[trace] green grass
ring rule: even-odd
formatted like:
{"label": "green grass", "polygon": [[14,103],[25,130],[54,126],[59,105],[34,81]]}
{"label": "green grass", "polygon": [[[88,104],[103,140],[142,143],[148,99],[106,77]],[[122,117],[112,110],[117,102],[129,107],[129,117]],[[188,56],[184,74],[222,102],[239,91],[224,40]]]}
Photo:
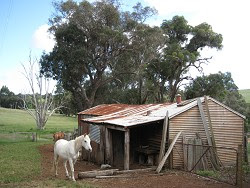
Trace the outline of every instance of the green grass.
{"label": "green grass", "polygon": [[77,128],[77,118],[75,117],[67,117],[63,115],[57,114],[51,116],[48,121],[46,125],[45,130],[41,131],[37,130],[35,121],[26,111],[20,110],[1,108],[0,109],[0,131],[1,133],[20,132],[37,132],[42,134],[53,133],[59,131],[73,131],[74,128]]}
{"label": "green grass", "polygon": [[204,170],[202,171],[198,171],[197,174],[204,177],[209,177],[218,178],[219,176],[219,175],[216,171],[208,170]]}
{"label": "green grass", "polygon": [[[86,184],[83,180],[75,183],[71,181],[67,180],[63,180],[55,179],[48,178],[47,180],[38,180],[41,173],[41,161],[42,157],[40,153],[38,148],[40,145],[52,143],[52,138],[51,133],[58,131],[73,131],[74,128],[77,128],[77,118],[70,117],[66,117],[62,115],[57,114],[52,116],[48,121],[45,130],[40,131],[36,129],[35,121],[32,118],[27,112],[20,110],[16,110],[10,109],[0,108],[0,187],[81,187],[86,188],[97,187],[92,185]],[[26,137],[32,134],[28,134],[24,136],[19,136],[23,134],[16,134],[16,132],[36,132],[44,136],[49,136],[47,141],[42,139],[41,139],[36,142],[31,142],[31,140]]]}
{"label": "green grass", "polygon": [[47,144],[52,142],[41,142],[19,142],[15,143],[11,142],[0,142],[0,187],[71,187],[76,188],[80,187],[85,188],[93,188],[98,186],[88,184],[84,181],[74,182],[67,180],[52,179],[42,180],[44,181],[37,180],[41,173],[41,156],[38,147],[43,144]]}
{"label": "green grass", "polygon": [[239,90],[239,92],[244,98],[246,102],[250,104],[250,89],[246,89],[244,90]]}
{"label": "green grass", "polygon": [[0,184],[4,183],[17,182],[26,181],[31,179],[39,175],[41,170],[41,168],[40,164],[41,158],[40,154],[38,150],[38,145],[44,144],[45,143],[37,142],[19,142],[15,143],[11,142],[0,142],[0,168],[1,166],[0,175]]}

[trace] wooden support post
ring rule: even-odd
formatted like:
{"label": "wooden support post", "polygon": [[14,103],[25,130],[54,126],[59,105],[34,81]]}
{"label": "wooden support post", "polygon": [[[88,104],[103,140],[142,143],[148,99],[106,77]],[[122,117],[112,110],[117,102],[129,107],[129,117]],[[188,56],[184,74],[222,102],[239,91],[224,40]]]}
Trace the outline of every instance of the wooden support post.
{"label": "wooden support post", "polygon": [[161,170],[166,161],[166,160],[171,152],[174,146],[182,131],[180,131],[175,137],[173,141],[169,147],[166,153],[163,158],[160,162],[156,170],[157,173],[160,173]]}
{"label": "wooden support post", "polygon": [[113,165],[113,156],[112,151],[113,153],[112,144],[112,139],[111,132],[109,128],[106,128],[105,140],[106,148],[106,152],[105,161],[106,159],[105,163],[112,165]]}
{"label": "wooden support post", "polygon": [[125,134],[124,147],[124,170],[129,170],[130,156],[130,131],[131,130],[127,129],[124,134]]}
{"label": "wooden support post", "polygon": [[212,146],[212,144],[208,128],[205,117],[202,105],[200,98],[197,98],[197,102],[201,117],[202,121],[205,131],[206,136],[208,141],[208,145],[211,146]]}
{"label": "wooden support post", "polygon": [[166,140],[167,136],[168,122],[169,117],[168,116],[168,110],[164,119],[162,134],[161,147],[160,146],[159,161],[158,159],[159,163],[162,159],[164,155],[165,151]]}
{"label": "wooden support post", "polygon": [[237,159],[237,168],[236,179],[236,183],[237,187],[241,187],[240,188],[242,187],[243,180],[243,176],[242,161],[243,158],[242,153],[242,148],[243,150],[241,143],[239,146],[238,144]]}
{"label": "wooden support post", "polygon": [[212,143],[212,146],[216,147],[215,139],[213,131],[212,123],[209,109],[208,105],[208,101],[207,96],[204,96],[206,110],[207,112],[208,121],[211,134],[212,140],[211,139]]}
{"label": "wooden support post", "polygon": [[173,154],[173,150],[171,153],[170,151],[169,160],[169,169],[173,169],[174,167],[174,161],[173,156],[174,158]]}
{"label": "wooden support post", "polygon": [[[202,121],[205,131],[206,136],[207,138],[208,144],[209,146],[213,146],[210,136],[210,134],[208,128],[208,127],[204,113],[202,105],[200,98],[197,98],[197,102],[201,117]],[[218,160],[216,153],[213,147],[212,147],[210,151],[211,151],[211,161],[213,164],[215,168],[216,169],[218,170],[219,169]]]}
{"label": "wooden support post", "polygon": [[[106,131],[104,126],[101,126],[100,129],[100,163],[104,164],[105,162],[105,148],[106,150],[105,145],[105,131]],[[90,160],[90,153],[88,156],[88,160]]]}

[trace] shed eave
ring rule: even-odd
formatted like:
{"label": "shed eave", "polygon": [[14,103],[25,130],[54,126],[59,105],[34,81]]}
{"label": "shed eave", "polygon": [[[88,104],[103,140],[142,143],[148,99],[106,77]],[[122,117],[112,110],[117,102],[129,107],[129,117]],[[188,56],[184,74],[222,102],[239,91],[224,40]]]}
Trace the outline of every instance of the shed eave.
{"label": "shed eave", "polygon": [[[152,122],[158,121],[164,119],[167,111],[168,111],[169,115],[169,119],[171,119],[177,116],[182,113],[183,113],[196,106],[197,106],[197,100],[193,100],[193,101],[183,106],[179,106],[178,107],[176,103],[170,105],[158,107],[159,106],[152,106],[157,108],[152,108],[152,113],[150,109],[143,108],[143,109],[145,113],[147,109],[151,112],[148,114],[150,115],[143,115],[142,111],[139,111],[139,113],[131,115],[131,111],[129,114],[124,114],[120,113],[121,111],[113,113],[106,115],[87,118],[81,119],[81,121],[98,124],[104,124],[115,125],[123,127],[130,127],[135,126],[141,124],[146,124]],[[219,105],[235,114],[244,119],[246,119],[247,118],[243,115],[233,110],[227,106],[216,100],[211,97],[208,97],[208,100],[211,100]],[[204,97],[200,97],[202,104],[205,100]],[[127,112],[126,110],[123,111]]]}
{"label": "shed eave", "polygon": [[208,97],[209,100],[211,100],[216,103],[222,106],[233,113],[244,119],[246,119],[246,116],[245,116],[238,112],[225,105],[222,103],[211,97]]}

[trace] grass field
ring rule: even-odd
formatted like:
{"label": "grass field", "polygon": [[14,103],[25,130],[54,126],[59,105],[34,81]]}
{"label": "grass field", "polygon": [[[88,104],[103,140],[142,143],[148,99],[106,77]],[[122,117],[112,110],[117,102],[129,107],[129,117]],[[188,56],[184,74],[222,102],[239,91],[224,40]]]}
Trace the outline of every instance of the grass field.
{"label": "grass field", "polygon": [[246,89],[244,90],[239,90],[239,92],[244,98],[246,102],[250,104],[250,89]]}
{"label": "grass field", "polygon": [[53,133],[59,131],[71,131],[78,126],[77,119],[76,117],[67,117],[59,114],[53,115],[50,117],[46,125],[45,130],[41,131],[37,130],[36,126],[35,121],[26,111],[20,110],[1,108],[0,109],[0,133],[21,132],[38,132],[42,134]]}
{"label": "grass field", "polygon": [[[66,117],[62,115],[53,115],[47,123],[46,129],[42,131],[38,131],[36,128],[35,122],[30,115],[28,115],[25,111],[19,110],[0,108],[0,187],[79,187],[88,188],[92,188],[96,186],[86,184],[85,182],[79,182],[73,183],[72,181],[64,180],[51,180],[51,179],[40,181],[39,176],[41,172],[41,156],[38,148],[40,145],[53,143],[52,138],[50,134],[56,131],[73,131],[74,128],[77,128],[77,118],[70,117]],[[23,139],[22,141],[14,139],[12,139],[13,132],[37,132],[44,135],[49,134],[50,136],[48,140],[41,139],[36,142],[32,142],[31,140]]]}
{"label": "grass field", "polygon": [[26,181],[35,177],[39,175],[40,171],[40,161],[41,157],[38,151],[38,145],[42,144],[44,143],[30,142],[19,142],[15,143],[11,142],[0,142],[0,149],[1,153],[0,158],[0,164],[1,168],[0,175],[0,183],[6,183],[15,182]]}

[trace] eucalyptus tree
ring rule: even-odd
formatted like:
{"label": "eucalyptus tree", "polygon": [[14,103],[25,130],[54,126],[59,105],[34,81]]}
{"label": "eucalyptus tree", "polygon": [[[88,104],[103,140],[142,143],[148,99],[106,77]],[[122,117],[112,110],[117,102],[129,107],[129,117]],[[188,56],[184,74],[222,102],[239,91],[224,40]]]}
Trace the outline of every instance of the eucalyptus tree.
{"label": "eucalyptus tree", "polygon": [[[102,87],[109,83],[116,81],[121,82],[125,75],[131,75],[135,74],[133,60],[131,54],[136,52],[133,45],[139,31],[144,31],[146,27],[143,22],[149,17],[155,13],[154,9],[147,7],[143,7],[139,4],[136,5],[133,12],[122,11],[117,1],[96,1],[92,3],[85,1],[79,3],[72,1],[67,1],[54,4],[57,12],[50,20],[51,25],[50,30],[55,36],[56,44],[51,53],[45,54],[41,57],[42,73],[52,77],[60,82],[65,90],[70,91],[77,102],[78,110],[82,110],[90,107],[95,103],[98,91]],[[139,42],[144,44],[144,41]],[[111,97],[109,96],[101,96],[104,97]]]}
{"label": "eucalyptus tree", "polygon": [[187,20],[182,16],[175,16],[170,20],[164,20],[161,26],[164,34],[165,40],[165,46],[163,50],[160,58],[152,62],[148,68],[148,71],[152,81],[158,89],[158,101],[161,102],[164,100],[164,93],[167,92],[170,101],[174,100],[176,93],[184,80],[188,80],[189,78],[187,74],[192,66],[202,72],[202,64],[207,63],[213,57],[203,57],[200,52],[205,49],[212,48],[219,50],[222,49],[222,41],[223,39],[221,34],[215,33],[210,25],[206,23],[202,23],[194,27],[188,24]]}

